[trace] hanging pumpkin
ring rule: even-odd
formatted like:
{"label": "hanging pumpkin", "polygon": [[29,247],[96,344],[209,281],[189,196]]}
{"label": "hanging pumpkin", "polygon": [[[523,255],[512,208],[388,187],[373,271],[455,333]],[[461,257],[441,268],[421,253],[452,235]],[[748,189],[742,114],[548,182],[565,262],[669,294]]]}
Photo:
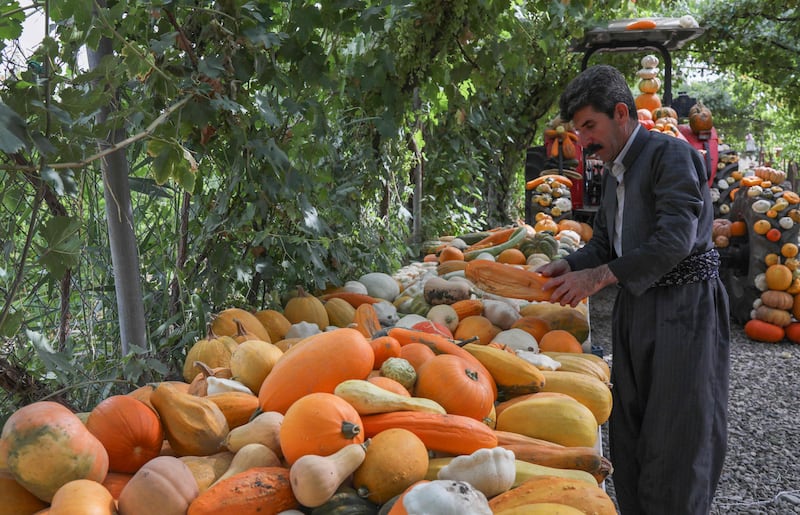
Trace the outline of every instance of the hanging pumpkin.
{"label": "hanging pumpkin", "polygon": [[692,131],[696,134],[711,130],[713,126],[713,119],[711,111],[699,101],[689,111],[689,125]]}

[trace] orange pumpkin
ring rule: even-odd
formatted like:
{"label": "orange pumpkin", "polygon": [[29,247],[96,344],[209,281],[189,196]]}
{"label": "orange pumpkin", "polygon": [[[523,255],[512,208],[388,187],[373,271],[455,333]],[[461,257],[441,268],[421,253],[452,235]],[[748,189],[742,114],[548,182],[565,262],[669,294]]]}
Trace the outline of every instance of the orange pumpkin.
{"label": "orange pumpkin", "polygon": [[310,393],[317,392],[331,393],[339,383],[347,379],[365,379],[373,369],[374,361],[374,352],[365,337],[357,329],[339,328],[308,337],[299,342],[280,358],[262,384],[259,393],[259,400],[262,411],[277,411],[284,414],[293,402]]}
{"label": "orange pumpkin", "polygon": [[439,254],[438,258],[438,262],[440,263],[448,261],[464,261],[464,256],[463,252],[459,249],[450,245],[443,248]]}
{"label": "orange pumpkin", "polygon": [[370,346],[371,346],[375,356],[373,367],[374,370],[380,369],[380,367],[387,358],[394,357],[400,357],[401,349],[400,343],[394,338],[390,336],[383,336],[369,340]]}
{"label": "orange pumpkin", "polygon": [[496,326],[487,318],[481,315],[475,315],[467,317],[460,321],[454,334],[455,339],[460,340],[465,340],[477,337],[479,343],[484,344],[488,344],[502,330]]}
{"label": "orange pumpkin", "polygon": [[483,372],[471,366],[458,356],[445,354],[440,354],[429,360],[419,369],[414,395],[436,401],[450,414],[462,415],[481,421],[491,410],[494,400],[494,394],[480,376]]}
{"label": "orange pumpkin", "polygon": [[282,453],[289,464],[306,455],[328,456],[353,443],[362,443],[364,439],[361,417],[352,405],[343,399],[331,393],[320,392],[307,395],[294,402],[286,412],[281,426],[279,439]]}
{"label": "orange pumpkin", "polygon": [[66,407],[52,401],[38,401],[18,409],[8,418],[0,434],[7,449],[7,468],[21,485],[40,499],[49,502],[58,489],[68,482],[77,479],[88,479],[98,482],[103,480],[108,470],[108,454],[100,441],[88,431],[82,421]]}
{"label": "orange pumpkin", "polygon": [[388,377],[378,375],[367,378],[367,381],[376,385],[386,390],[406,397],[410,397],[409,391],[401,384],[397,381]]}
{"label": "orange pumpkin", "polygon": [[117,472],[134,473],[148,461],[160,454],[164,436],[163,428],[156,413],[138,400],[126,395],[114,395],[103,400],[91,411],[86,423],[87,428],[103,445],[108,453],[109,463],[109,470]]}
{"label": "orange pumpkin", "polygon": [[524,265],[526,262],[526,257],[522,251],[517,248],[511,248],[503,250],[497,257],[495,261],[502,263],[517,265]]}
{"label": "orange pumpkin", "polygon": [[573,334],[565,330],[559,329],[548,331],[538,342],[540,352],[559,352],[582,353],[583,349],[580,343]]}
{"label": "orange pumpkin", "polygon": [[[647,109],[653,112],[658,108],[662,107],[662,103],[660,97],[655,93],[642,93],[635,98],[635,105],[637,109]],[[662,117],[654,114],[654,120]]]}
{"label": "orange pumpkin", "polygon": [[102,484],[111,494],[114,499],[118,499],[121,492],[133,476],[134,474],[115,472],[110,471],[107,475]]}
{"label": "orange pumpkin", "polygon": [[781,264],[775,264],[770,266],[766,269],[765,276],[767,285],[770,290],[775,290],[784,291],[791,285],[793,277],[792,272],[789,268]]}
{"label": "orange pumpkin", "polygon": [[19,515],[31,515],[47,507],[47,503],[39,499],[20,485],[9,472],[0,470],[0,499],[2,499],[2,507],[0,510],[4,513]]}
{"label": "orange pumpkin", "polygon": [[711,111],[701,102],[699,102],[689,109],[689,125],[692,131],[696,134],[706,131],[710,131],[713,126],[713,119]]}
{"label": "orange pumpkin", "polygon": [[539,342],[544,335],[551,330],[550,325],[546,320],[535,316],[522,316],[512,324],[511,329],[521,329],[530,334]]}
{"label": "orange pumpkin", "polygon": [[410,343],[401,347],[400,357],[407,360],[417,372],[423,364],[436,355],[434,351],[428,346],[422,343]]}
{"label": "orange pumpkin", "polygon": [[110,492],[98,482],[87,479],[76,479],[68,482],[58,489],[53,498],[49,513],[56,515],[116,515],[117,511],[114,499]]}

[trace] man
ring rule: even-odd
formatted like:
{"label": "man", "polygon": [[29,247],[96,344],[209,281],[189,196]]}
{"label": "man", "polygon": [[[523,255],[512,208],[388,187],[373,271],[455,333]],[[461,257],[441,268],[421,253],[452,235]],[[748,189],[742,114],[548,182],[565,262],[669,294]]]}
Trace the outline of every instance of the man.
{"label": "man", "polygon": [[561,118],[572,121],[582,145],[605,163],[601,205],[595,217],[593,238],[575,253],[540,268],[553,301],[574,306],[583,299],[612,284],[618,287],[613,313],[612,335],[614,404],[609,424],[614,487],[621,514],[708,515],[725,456],[729,359],[728,297],[718,274],[719,258],[711,239],[713,212],[703,159],[689,144],[671,136],[646,130],[638,124],[634,98],[622,74],[610,66],[599,65],[584,70],[567,87],[560,99]]}

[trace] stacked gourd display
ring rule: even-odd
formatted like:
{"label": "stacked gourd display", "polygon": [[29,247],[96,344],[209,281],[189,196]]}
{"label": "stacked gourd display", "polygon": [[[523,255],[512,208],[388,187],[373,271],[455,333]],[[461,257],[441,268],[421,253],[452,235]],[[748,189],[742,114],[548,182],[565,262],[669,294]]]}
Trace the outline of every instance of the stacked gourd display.
{"label": "stacked gourd display", "polygon": [[145,385],[126,395],[109,396],[88,413],[77,415],[53,402],[35,402],[16,411],[4,425],[0,442],[0,485],[5,513],[145,514],[408,513],[465,514],[518,513],[547,508],[570,512],[615,514],[614,505],[599,485],[612,469],[597,447],[598,426],[606,421],[611,409],[608,366],[601,358],[581,351],[589,330],[585,304],[575,309],[548,302],[540,276],[531,269],[581,244],[581,224],[564,222],[548,233],[523,226],[439,240],[426,260],[409,265],[393,275],[369,272],[337,289],[315,295],[300,290],[279,310],[248,311],[234,307],[216,314],[207,336],[188,349],[182,380]]}
{"label": "stacked gourd display", "polygon": [[732,201],[724,211],[728,218],[717,218],[714,224],[714,240],[717,247],[726,248],[734,238],[747,238],[750,252],[748,277],[751,283],[754,297],[751,318],[745,325],[745,332],[751,339],[764,342],[778,342],[785,339],[800,343],[800,299],[800,262],[798,258],[798,233],[800,218],[800,197],[785,184],[785,173],[766,166],[758,166],[751,176],[737,170],[718,181],[716,188],[719,192],[718,200],[725,196]]}

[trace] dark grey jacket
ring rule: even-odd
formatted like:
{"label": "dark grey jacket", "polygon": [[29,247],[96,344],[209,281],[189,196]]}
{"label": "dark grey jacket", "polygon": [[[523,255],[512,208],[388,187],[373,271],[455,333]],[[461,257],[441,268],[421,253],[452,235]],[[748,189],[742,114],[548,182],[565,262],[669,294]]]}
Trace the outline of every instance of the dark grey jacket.
{"label": "dark grey jacket", "polygon": [[616,207],[616,179],[608,172],[603,175],[601,205],[595,217],[593,237],[583,248],[566,257],[573,271],[597,266],[607,263],[621,285],[635,295],[640,295],[687,256],[713,249],[712,235],[713,209],[705,167],[701,155],[688,143],[675,137],[641,129],[637,134],[623,161],[626,168],[624,176],[625,192],[623,222],[622,257],[616,257],[613,248],[613,223]]}

